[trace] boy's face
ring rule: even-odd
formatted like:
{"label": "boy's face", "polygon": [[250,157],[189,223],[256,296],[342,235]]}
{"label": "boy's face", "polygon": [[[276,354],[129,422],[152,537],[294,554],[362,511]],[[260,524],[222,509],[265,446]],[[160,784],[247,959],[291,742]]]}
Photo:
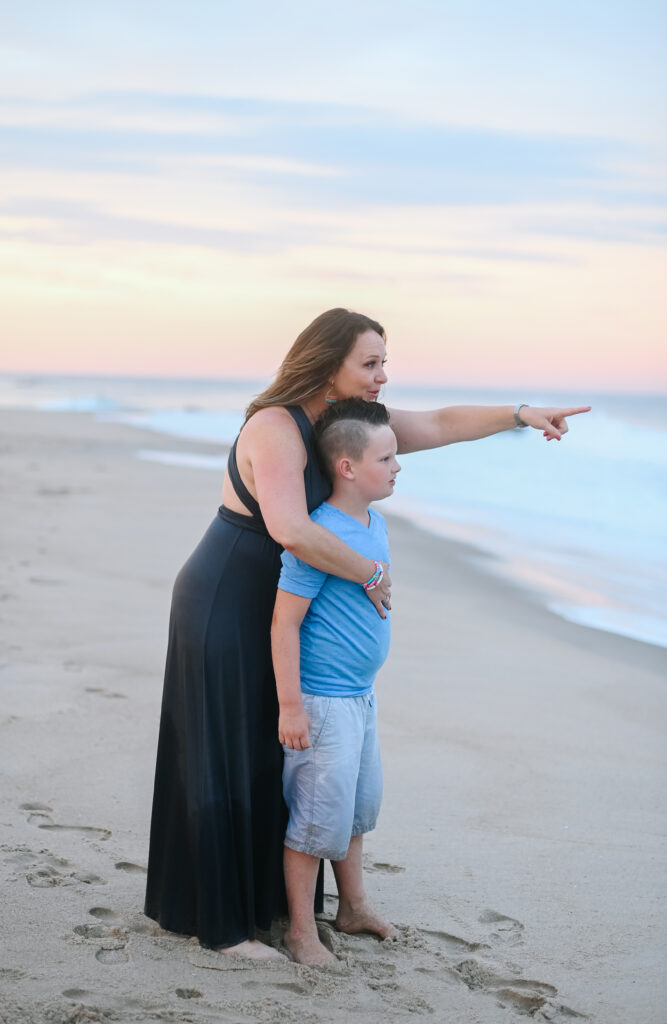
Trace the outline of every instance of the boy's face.
{"label": "boy's face", "polygon": [[401,468],[396,458],[397,444],[394,431],[387,425],[376,427],[368,427],[368,443],[360,460],[350,461],[358,491],[369,503],[385,498],[393,493],[396,475]]}

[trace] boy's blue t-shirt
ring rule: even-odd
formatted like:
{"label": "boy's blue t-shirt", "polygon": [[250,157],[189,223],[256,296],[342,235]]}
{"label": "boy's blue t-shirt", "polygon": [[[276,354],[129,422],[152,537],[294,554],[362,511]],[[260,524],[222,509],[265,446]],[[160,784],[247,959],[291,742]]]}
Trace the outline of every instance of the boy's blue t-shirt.
{"label": "boy's blue t-shirt", "polygon": [[[390,618],[382,619],[359,584],[319,571],[284,550],[282,557],[282,569],[278,586],[280,590],[313,599],[300,628],[300,655],[301,687],[303,692],[325,696],[358,696],[371,691],[376,673],[387,657],[390,639]],[[384,518],[373,509],[369,509],[370,520],[368,527],[326,502],[311,513],[311,519],[333,532],[352,548],[364,556],[378,561],[389,562],[388,536]]]}

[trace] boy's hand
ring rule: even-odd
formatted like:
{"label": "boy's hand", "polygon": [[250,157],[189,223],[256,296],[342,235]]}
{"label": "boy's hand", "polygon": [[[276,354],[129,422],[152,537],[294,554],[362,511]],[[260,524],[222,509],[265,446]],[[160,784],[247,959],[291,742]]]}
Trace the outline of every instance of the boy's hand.
{"label": "boy's hand", "polygon": [[300,709],[279,710],[279,741],[288,748],[296,750],[302,750],[310,747],[310,720],[305,710],[302,706]]}

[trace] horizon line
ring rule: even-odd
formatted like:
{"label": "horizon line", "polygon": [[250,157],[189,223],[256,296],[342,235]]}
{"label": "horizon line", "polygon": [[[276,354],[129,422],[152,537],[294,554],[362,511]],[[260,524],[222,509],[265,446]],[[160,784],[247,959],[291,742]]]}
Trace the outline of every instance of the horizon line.
{"label": "horizon line", "polygon": [[[546,388],[555,393],[574,392],[584,389],[587,394],[659,397],[667,397],[667,383],[656,389],[655,383],[619,386],[590,386],[579,384],[573,387],[561,384],[549,385],[544,383],[520,384],[513,386],[501,383],[458,380],[454,381],[426,381],[413,378],[405,378],[398,382],[389,384],[389,388],[405,389],[416,388],[425,391],[445,390],[458,391],[466,390],[504,392],[511,388],[524,392],[531,390],[542,391]],[[0,366],[0,378],[25,378],[37,380],[45,378],[88,380],[145,381],[155,380],[188,383],[229,384],[260,384],[265,387],[274,374],[259,377],[236,374],[226,376],[208,375],[187,375],[165,372],[140,372],[96,371],[28,370],[6,369]]]}

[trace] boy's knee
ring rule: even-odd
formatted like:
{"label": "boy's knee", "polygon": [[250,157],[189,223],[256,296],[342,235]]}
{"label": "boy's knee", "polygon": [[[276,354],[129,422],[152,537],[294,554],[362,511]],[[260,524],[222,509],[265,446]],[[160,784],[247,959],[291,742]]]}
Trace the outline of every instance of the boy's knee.
{"label": "boy's knee", "polygon": [[317,840],[309,839],[302,841],[286,836],[284,842],[286,848],[318,859],[335,861],[346,859],[350,837],[348,833],[344,840],[340,836],[332,837],[321,837]]}

